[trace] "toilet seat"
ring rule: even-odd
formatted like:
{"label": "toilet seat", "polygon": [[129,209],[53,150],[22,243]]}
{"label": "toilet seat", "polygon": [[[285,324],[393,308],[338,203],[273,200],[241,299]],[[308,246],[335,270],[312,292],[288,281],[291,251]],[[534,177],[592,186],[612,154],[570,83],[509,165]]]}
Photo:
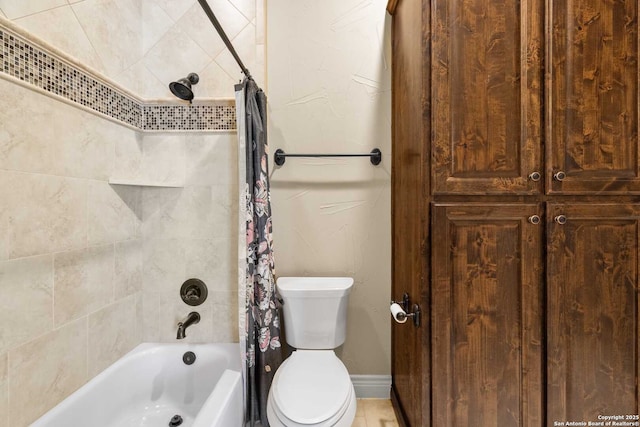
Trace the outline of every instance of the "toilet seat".
{"label": "toilet seat", "polygon": [[[332,350],[297,350],[280,366],[275,375],[269,395],[269,415],[270,423],[275,415],[281,424],[290,427],[335,426],[346,414],[352,419],[355,414],[355,395],[348,371]],[[349,419],[348,424],[353,420]]]}

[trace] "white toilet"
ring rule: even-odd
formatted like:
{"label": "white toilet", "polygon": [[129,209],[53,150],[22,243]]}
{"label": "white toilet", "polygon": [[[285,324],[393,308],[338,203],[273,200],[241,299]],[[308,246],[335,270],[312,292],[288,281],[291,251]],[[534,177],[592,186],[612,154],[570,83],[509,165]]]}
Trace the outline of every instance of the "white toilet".
{"label": "white toilet", "polygon": [[284,302],[283,308],[287,342],[297,350],[281,365],[275,374],[268,398],[267,416],[271,427],[350,427],[355,417],[356,409],[356,396],[347,370],[333,350],[345,342],[348,298],[354,279],[343,277],[280,277],[277,282],[277,288]]}

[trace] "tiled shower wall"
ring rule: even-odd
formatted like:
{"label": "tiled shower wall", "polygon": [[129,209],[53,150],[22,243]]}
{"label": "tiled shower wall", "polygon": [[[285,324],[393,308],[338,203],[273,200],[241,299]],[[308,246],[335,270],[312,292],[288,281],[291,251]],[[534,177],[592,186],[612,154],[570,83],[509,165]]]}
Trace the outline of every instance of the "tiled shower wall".
{"label": "tiled shower wall", "polygon": [[[234,270],[235,248],[236,141],[235,133],[143,133],[112,122],[0,79],[0,298],[0,426],[26,426],[140,342],[145,341],[175,342],[176,323],[193,309],[200,312],[203,320],[187,332],[187,342],[229,342],[237,340],[237,295]],[[206,282],[211,293],[203,306],[192,308],[180,301],[179,286],[189,277],[198,277]],[[185,184],[183,188],[156,188],[108,184],[109,177]]]}
{"label": "tiled shower wall", "polygon": [[[200,277],[211,289],[207,303],[195,309],[202,314],[202,321],[188,330],[186,341],[236,341],[237,333],[235,254],[236,132],[180,132],[180,128],[201,129],[191,123],[195,113],[209,114],[204,107],[141,104],[141,123],[118,124],[119,116],[109,114],[116,122],[60,101],[0,78],[0,426],[26,426],[141,341],[175,342],[176,323],[192,309],[179,300],[178,288],[188,277]],[[81,7],[93,6],[95,15],[109,17],[114,12],[132,14],[117,26],[131,24],[137,15],[127,10],[133,4],[165,8],[170,16],[186,16],[196,1],[128,1],[104,0],[23,2],[0,0],[0,13],[20,25],[33,19],[32,30],[60,49],[66,50],[56,37],[70,35],[68,49],[84,45],[89,59],[92,48],[109,73],[128,60],[119,60],[117,50],[95,41],[86,27],[74,32],[69,12],[81,23]],[[180,183],[182,188],[156,188],[128,185],[108,185],[110,179]],[[178,63],[186,64],[189,59],[163,58],[159,53],[155,58],[166,70]],[[165,96],[159,92],[145,91],[138,97]],[[170,129],[174,132],[149,132],[135,129]],[[228,88],[225,73],[216,84]],[[117,43],[120,35],[109,33],[109,42]],[[142,59],[126,70],[146,65]],[[153,81],[143,71],[139,81]],[[132,29],[127,40],[138,42]],[[136,92],[135,79],[126,80]],[[239,35],[250,24],[240,25]],[[252,9],[248,1],[240,7]],[[142,41],[151,39],[144,31]]]}
{"label": "tiled shower wall", "polygon": [[142,142],[139,133],[6,81],[0,79],[0,240],[0,413],[0,426],[26,426],[142,340],[142,189],[135,187],[111,187],[107,181],[114,167],[116,142],[136,146]]}
{"label": "tiled shower wall", "polygon": [[[110,78],[143,98],[171,98],[167,83],[186,76],[190,72],[198,72],[202,81],[195,87],[199,97],[233,97],[233,86],[242,76],[238,67],[195,0],[57,0],[35,1],[0,0],[0,15],[5,16],[19,26]],[[260,84],[264,83],[264,35],[262,2],[253,0],[216,0],[209,3],[246,65]]]}

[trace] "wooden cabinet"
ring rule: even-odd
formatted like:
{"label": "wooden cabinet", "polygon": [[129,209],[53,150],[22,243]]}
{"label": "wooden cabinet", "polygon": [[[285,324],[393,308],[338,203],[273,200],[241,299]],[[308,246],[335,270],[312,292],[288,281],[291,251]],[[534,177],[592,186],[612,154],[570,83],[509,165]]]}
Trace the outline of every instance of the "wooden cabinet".
{"label": "wooden cabinet", "polygon": [[530,223],[528,218],[543,215],[537,204],[488,205],[436,204],[433,209],[432,302],[433,334],[432,338],[433,416],[432,425],[442,427],[541,427],[543,418],[542,398],[543,346],[542,332],[543,318],[543,288],[542,271],[543,225]]}
{"label": "wooden cabinet", "polygon": [[[639,96],[638,89],[638,1],[566,0],[552,0],[550,9],[548,39],[550,69],[546,109],[548,128],[546,153],[547,169],[547,186],[551,193],[598,194],[640,194],[638,130]],[[552,177],[559,172],[564,173],[564,179],[558,180]]]}
{"label": "wooden cabinet", "polygon": [[[605,205],[583,204],[552,204],[548,207],[547,267],[547,412],[548,426],[555,420],[597,421],[598,415],[615,415],[638,414],[638,341],[640,336],[638,312],[638,277],[640,205],[609,204]],[[566,220],[565,224],[558,224],[554,218]]]}
{"label": "wooden cabinet", "polygon": [[[431,40],[433,60],[430,65],[432,84],[432,194],[536,194],[544,192],[542,184],[529,176],[536,171],[546,178],[546,192],[564,194],[640,194],[640,147],[638,141],[639,106],[638,1],[560,0],[550,2],[547,17],[543,0],[434,0],[432,7],[434,15]],[[545,100],[542,74],[545,66],[545,49],[548,74]],[[545,159],[540,158],[545,143]]]}
{"label": "wooden cabinet", "polygon": [[[638,298],[640,243],[640,146],[637,138],[640,113],[639,1],[635,0],[391,0],[393,19],[393,286],[392,299],[410,291],[421,304],[424,321],[418,330],[406,331],[411,325],[393,325],[393,392],[405,425],[443,427],[548,427],[556,421],[598,421],[598,415],[637,415],[640,411],[640,335]],[[411,397],[420,381],[419,404]],[[541,221],[535,225],[527,221],[536,214]]]}
{"label": "wooden cabinet", "polygon": [[432,30],[432,124],[433,128],[432,153],[433,194],[535,194],[542,191],[542,181],[530,180],[529,175],[536,172],[542,177],[541,149],[543,89],[542,69],[543,59],[544,0],[434,0],[433,4],[434,26]]}

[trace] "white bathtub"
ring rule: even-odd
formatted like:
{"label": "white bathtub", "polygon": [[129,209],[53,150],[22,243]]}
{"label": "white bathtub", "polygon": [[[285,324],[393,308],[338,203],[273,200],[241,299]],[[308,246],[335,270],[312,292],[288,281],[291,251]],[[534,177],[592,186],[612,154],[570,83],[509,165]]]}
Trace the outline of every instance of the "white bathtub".
{"label": "white bathtub", "polygon": [[[183,419],[182,427],[241,427],[243,423],[243,402],[239,350],[238,344],[152,344],[144,343],[137,347],[93,379],[35,422],[32,427],[119,427],[168,426],[173,415],[180,415]],[[188,351],[195,353],[196,359],[192,365],[186,365],[183,361],[183,354]]]}

